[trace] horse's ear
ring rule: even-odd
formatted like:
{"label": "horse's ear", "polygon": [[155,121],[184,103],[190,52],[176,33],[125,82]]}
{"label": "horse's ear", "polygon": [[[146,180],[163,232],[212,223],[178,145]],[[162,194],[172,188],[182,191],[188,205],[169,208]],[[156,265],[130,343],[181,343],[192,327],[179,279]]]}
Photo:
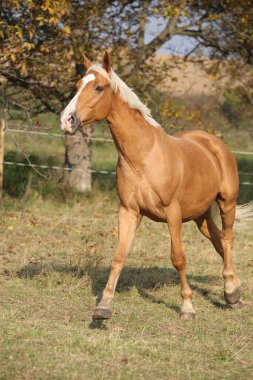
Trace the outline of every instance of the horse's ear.
{"label": "horse's ear", "polygon": [[85,56],[84,52],[82,52],[83,57],[83,61],[84,65],[86,68],[87,71],[88,69],[91,65],[91,61]]}
{"label": "horse's ear", "polygon": [[111,69],[110,57],[108,52],[106,48],[105,50],[102,63],[103,64],[103,68],[105,69],[107,73],[110,73]]}

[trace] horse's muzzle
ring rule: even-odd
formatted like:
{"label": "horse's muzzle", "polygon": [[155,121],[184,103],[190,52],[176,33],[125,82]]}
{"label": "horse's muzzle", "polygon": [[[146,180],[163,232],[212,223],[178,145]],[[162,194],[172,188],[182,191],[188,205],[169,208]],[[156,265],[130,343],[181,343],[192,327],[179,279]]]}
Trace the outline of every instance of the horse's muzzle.
{"label": "horse's muzzle", "polygon": [[73,113],[70,113],[68,119],[66,120],[65,121],[62,126],[62,130],[66,133],[74,134],[79,127],[81,123],[80,119],[77,116],[75,112],[71,112]]}

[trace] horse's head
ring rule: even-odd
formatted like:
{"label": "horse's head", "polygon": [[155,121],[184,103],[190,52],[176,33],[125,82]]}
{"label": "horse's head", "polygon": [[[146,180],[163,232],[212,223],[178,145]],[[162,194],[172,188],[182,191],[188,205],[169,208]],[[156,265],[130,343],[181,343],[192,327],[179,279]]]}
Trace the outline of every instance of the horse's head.
{"label": "horse's head", "polygon": [[111,70],[109,54],[106,50],[103,57],[102,65],[93,65],[88,58],[84,56],[84,64],[87,70],[85,76],[77,82],[77,93],[62,112],[61,115],[61,129],[66,133],[74,133],[80,125],[86,125],[96,121],[105,119],[108,115],[111,104],[112,93],[110,85],[110,80]]}

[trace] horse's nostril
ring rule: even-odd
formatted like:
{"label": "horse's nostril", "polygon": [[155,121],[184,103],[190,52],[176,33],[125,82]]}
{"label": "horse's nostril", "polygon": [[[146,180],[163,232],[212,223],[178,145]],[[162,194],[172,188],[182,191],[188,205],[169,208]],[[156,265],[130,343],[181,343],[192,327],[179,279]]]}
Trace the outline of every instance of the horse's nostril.
{"label": "horse's nostril", "polygon": [[73,128],[74,124],[75,126],[76,120],[76,119],[74,115],[73,114],[69,116],[71,117],[68,118],[68,120]]}
{"label": "horse's nostril", "polygon": [[68,119],[67,119],[66,123],[68,127],[69,132],[70,130],[71,128],[72,133],[76,131],[76,130],[79,126],[80,125],[80,121],[79,119],[74,112],[73,113],[69,113]]}

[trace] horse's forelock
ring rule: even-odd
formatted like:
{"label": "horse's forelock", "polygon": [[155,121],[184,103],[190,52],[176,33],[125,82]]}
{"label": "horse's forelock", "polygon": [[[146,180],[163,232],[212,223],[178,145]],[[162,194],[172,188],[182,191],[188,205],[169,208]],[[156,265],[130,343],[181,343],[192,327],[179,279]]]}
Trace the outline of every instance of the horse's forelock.
{"label": "horse's forelock", "polygon": [[100,64],[96,63],[96,64],[91,65],[87,71],[88,74],[90,71],[94,71],[97,72],[103,76],[107,79],[110,84],[111,82],[110,76],[106,71]]}

